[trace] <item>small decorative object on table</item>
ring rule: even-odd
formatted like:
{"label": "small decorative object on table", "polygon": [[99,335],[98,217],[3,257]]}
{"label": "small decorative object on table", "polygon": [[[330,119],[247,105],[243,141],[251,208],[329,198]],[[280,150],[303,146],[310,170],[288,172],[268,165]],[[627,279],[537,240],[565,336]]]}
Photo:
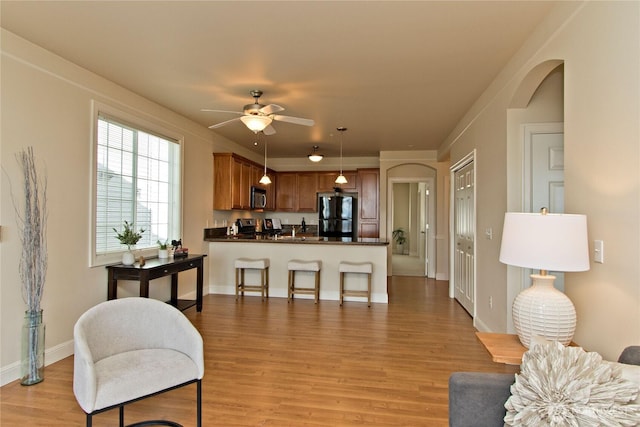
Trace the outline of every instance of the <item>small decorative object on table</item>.
{"label": "small decorative object on table", "polygon": [[136,232],[132,223],[131,224],[125,220],[123,229],[122,233],[118,232],[115,228],[112,229],[116,232],[117,236],[116,236],[120,243],[127,246],[127,252],[123,253],[122,264],[127,265],[133,265],[135,262],[135,258],[131,250],[131,246],[133,246],[142,238],[142,234],[146,230],[140,228],[139,232]]}
{"label": "small decorative object on table", "polygon": [[160,240],[157,241],[158,245],[159,243],[158,258],[163,259],[169,258],[168,257],[168,239],[163,242]]}
{"label": "small decorative object on table", "polygon": [[174,257],[184,257],[188,256],[188,248],[184,248],[182,245],[181,239],[179,240],[172,240],[173,251],[174,253]]}

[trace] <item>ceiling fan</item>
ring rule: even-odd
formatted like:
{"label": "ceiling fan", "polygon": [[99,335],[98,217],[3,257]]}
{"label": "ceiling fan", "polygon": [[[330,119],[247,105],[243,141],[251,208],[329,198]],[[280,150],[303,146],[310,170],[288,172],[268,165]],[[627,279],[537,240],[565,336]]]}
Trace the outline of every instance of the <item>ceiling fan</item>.
{"label": "ceiling fan", "polygon": [[284,108],[275,104],[264,105],[259,103],[259,99],[263,93],[261,90],[253,90],[249,92],[254,99],[254,103],[245,105],[242,112],[208,109],[203,109],[200,111],[209,112],[220,112],[238,114],[242,116],[209,126],[210,129],[215,129],[236,121],[240,120],[251,130],[255,133],[262,131],[266,135],[271,135],[277,133],[271,124],[273,120],[278,121],[307,126],[313,126],[315,122],[311,119],[301,118],[274,114],[285,110]]}

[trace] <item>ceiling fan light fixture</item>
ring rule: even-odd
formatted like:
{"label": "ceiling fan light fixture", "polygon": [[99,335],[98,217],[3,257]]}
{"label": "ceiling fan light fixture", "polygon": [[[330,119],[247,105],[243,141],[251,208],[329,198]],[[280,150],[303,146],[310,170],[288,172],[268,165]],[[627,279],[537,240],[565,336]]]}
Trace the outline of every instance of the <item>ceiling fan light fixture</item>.
{"label": "ceiling fan light fixture", "polygon": [[262,131],[271,124],[272,118],[267,116],[253,115],[244,115],[240,119],[249,129],[255,133]]}
{"label": "ceiling fan light fixture", "polygon": [[312,153],[308,155],[309,160],[313,162],[319,162],[323,159],[324,155],[317,153],[317,149],[320,148],[316,145],[314,146],[313,147],[313,151]]}

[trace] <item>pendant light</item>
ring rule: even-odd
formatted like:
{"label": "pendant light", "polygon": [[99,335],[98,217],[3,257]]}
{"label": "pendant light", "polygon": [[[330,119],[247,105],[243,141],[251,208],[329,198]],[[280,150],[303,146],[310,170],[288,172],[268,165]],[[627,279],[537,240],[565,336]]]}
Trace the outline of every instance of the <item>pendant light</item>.
{"label": "pendant light", "polygon": [[343,174],[343,136],[344,132],[348,129],[345,127],[338,127],[337,129],[340,133],[340,173],[338,177],[336,178],[335,183],[338,184],[344,184],[348,183],[348,182],[346,178]]}
{"label": "pendant light", "polygon": [[271,180],[267,174],[267,143],[265,139],[264,146],[265,157],[264,162],[264,173],[263,175],[259,181],[260,184],[265,185],[271,184]]}
{"label": "pendant light", "polygon": [[323,158],[324,156],[321,154],[317,153],[317,149],[320,148],[316,145],[313,146],[313,151],[312,153],[308,155],[309,160],[313,162],[320,162]]}

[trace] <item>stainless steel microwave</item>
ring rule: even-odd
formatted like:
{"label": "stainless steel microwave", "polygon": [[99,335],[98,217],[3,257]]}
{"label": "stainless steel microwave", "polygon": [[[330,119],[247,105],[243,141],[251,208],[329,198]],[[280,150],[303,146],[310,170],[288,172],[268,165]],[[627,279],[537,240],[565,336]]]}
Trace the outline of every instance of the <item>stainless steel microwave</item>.
{"label": "stainless steel microwave", "polygon": [[266,208],[266,190],[262,188],[258,187],[252,186],[250,196],[250,208],[258,210]]}

